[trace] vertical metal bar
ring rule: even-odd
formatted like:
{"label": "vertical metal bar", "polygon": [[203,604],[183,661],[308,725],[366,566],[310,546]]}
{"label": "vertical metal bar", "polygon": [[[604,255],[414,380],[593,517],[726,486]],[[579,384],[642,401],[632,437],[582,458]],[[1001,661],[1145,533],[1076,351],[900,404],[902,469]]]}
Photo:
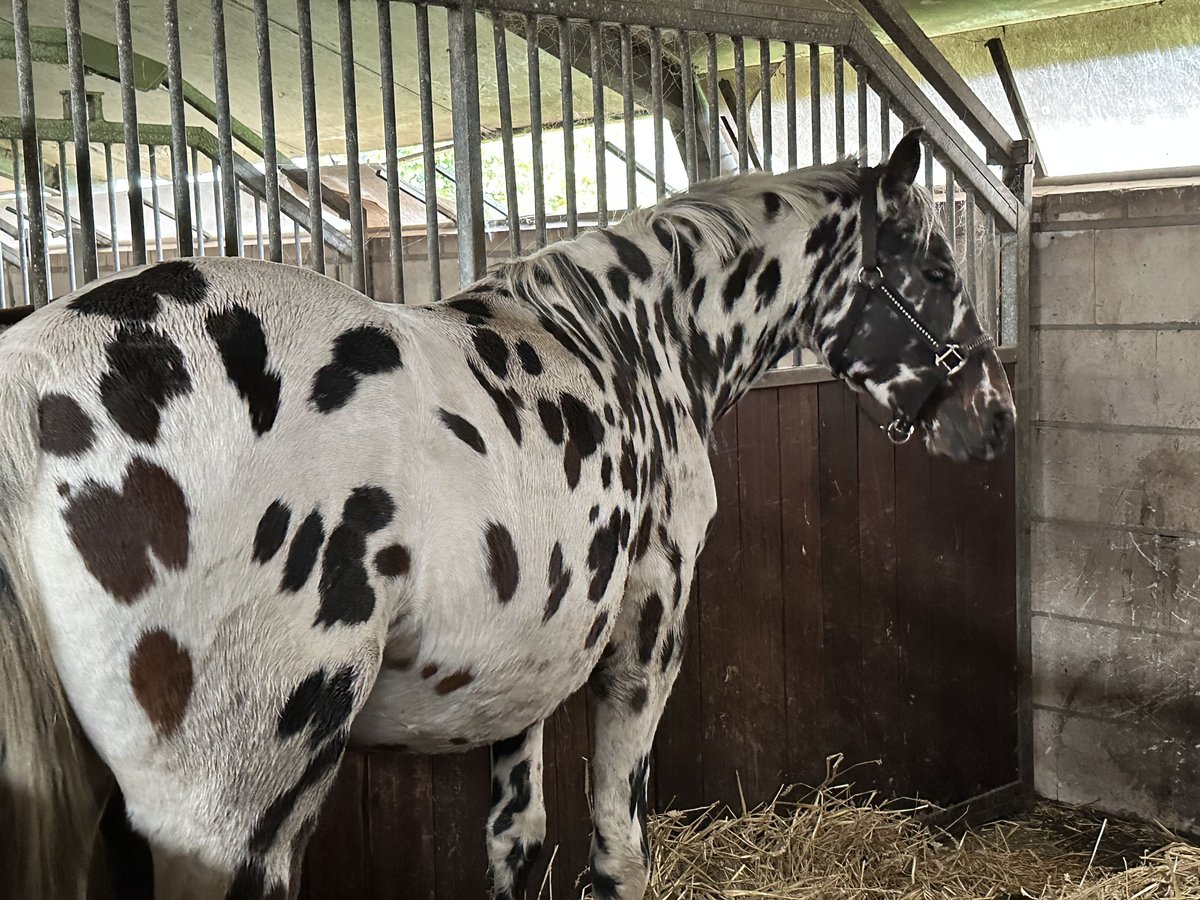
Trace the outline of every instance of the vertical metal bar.
{"label": "vertical metal bar", "polygon": [[[479,278],[486,266],[486,251],[484,227],[480,108],[479,103],[480,88],[477,62],[476,9],[475,0],[460,0],[459,4],[448,9],[450,72],[457,216],[460,286],[465,287]],[[342,0],[348,7],[350,0]]]}
{"label": "vertical metal bar", "polygon": [[881,91],[879,95],[880,103],[880,138],[881,160],[885,160],[889,157],[891,144],[890,133],[890,122],[891,116],[889,95]]}
{"label": "vertical metal bar", "polygon": [[558,40],[560,67],[560,88],[562,107],[564,154],[566,221],[568,239],[576,237],[578,229],[578,214],[576,192],[573,96],[572,75],[574,63],[570,41],[569,24],[566,18],[558,18]]}
{"label": "vertical metal bar", "polygon": [[636,160],[634,125],[634,108],[632,58],[632,34],[629,24],[621,24],[620,30],[621,64],[624,124],[624,144],[626,171],[626,210],[631,210],[637,207]]}
{"label": "vertical metal bar", "polygon": [[397,125],[396,121],[394,67],[391,28],[391,0],[377,0],[377,19],[379,36],[381,96],[383,109],[383,129],[387,186],[389,266],[393,302],[405,303],[403,263],[402,230],[402,215],[400,205],[397,154]]}
{"label": "vertical metal bar", "polygon": [[590,28],[590,73],[592,84],[594,147],[596,170],[597,208],[597,226],[604,229],[608,223],[607,180],[606,173],[608,153],[606,148],[607,140],[605,130],[603,67],[603,32],[601,22],[592,22]]}
{"label": "vertical metal bar", "polygon": [[263,231],[262,202],[258,196],[254,195],[253,200],[255,231],[255,237],[257,256],[259,260],[265,259],[265,251]]}
{"label": "vertical metal bar", "polygon": [[416,4],[414,8],[416,19],[419,95],[423,152],[423,188],[425,196],[427,252],[430,281],[430,300],[441,300],[440,244],[434,148],[434,125],[431,92],[431,64],[428,13],[426,4]]}
{"label": "vertical metal bar", "polygon": [[[67,167],[65,143],[60,141],[57,145],[58,153],[58,174],[64,220],[69,290],[74,291],[78,285],[77,269],[74,248],[73,218]],[[4,270],[0,266],[0,292],[3,291]],[[4,305],[2,296],[0,296],[0,306]]]}
{"label": "vertical metal bar", "polygon": [[975,200],[973,192],[967,189],[965,197],[965,219],[966,279],[968,293],[973,302],[977,302],[976,285],[976,253],[977,245],[975,229]]}
{"label": "vertical metal bar", "polygon": [[933,193],[934,179],[934,153],[932,144],[927,141],[923,141],[924,147],[924,177],[926,190],[932,198]]}
{"label": "vertical metal bar", "polygon": [[[49,251],[49,224],[46,218],[47,203],[46,196],[46,182],[43,170],[39,190],[39,199],[43,213],[43,244],[44,248],[43,259],[46,274],[45,281],[47,292],[47,303],[53,296],[53,282]],[[41,141],[38,140],[38,157],[40,162],[45,159]]]}
{"label": "vertical metal bar", "polygon": [[14,139],[10,141],[10,151],[13,162],[13,175],[16,206],[18,250],[18,256],[20,267],[23,303],[28,305],[30,300],[29,255],[26,238],[26,217],[24,197],[21,179],[22,156],[18,141]]}
{"label": "vertical metal bar", "polygon": [[[303,116],[305,132],[305,151],[307,167],[307,186],[309,206],[310,267],[321,274],[325,272],[324,222],[319,157],[319,140],[316,107],[311,13],[309,0],[296,0]],[[428,33],[426,25],[426,64],[422,71],[421,85],[423,98],[428,94]],[[417,6],[419,20],[426,7]]]}
{"label": "vertical metal bar", "polygon": [[71,100],[71,113],[76,166],[76,177],[82,245],[82,282],[86,283],[98,278],[98,271],[89,129],[83,63],[79,0],[66,0],[65,8],[67,47]]}
{"label": "vertical metal bar", "polygon": [[346,152],[351,236],[351,286],[355,291],[366,292],[364,248],[364,227],[362,202],[357,117],[351,0],[338,0],[338,20]]}
{"label": "vertical metal bar", "polygon": [[654,174],[656,199],[660,201],[666,196],[665,177],[665,162],[662,69],[662,37],[659,28],[650,28],[651,103],[652,121],[654,132]]}
{"label": "vertical metal bar", "polygon": [[166,37],[168,88],[170,97],[172,165],[173,183],[177,238],[180,256],[190,256],[194,254],[191,236],[191,213],[188,200],[188,168],[185,113],[177,0],[164,0],[164,28]]}
{"label": "vertical metal bar", "polygon": [[241,248],[239,240],[237,182],[233,162],[233,156],[228,77],[223,6],[224,0],[210,0],[214,86],[220,164],[222,208],[224,220],[224,237],[222,244],[226,256],[241,256]]}
{"label": "vertical metal bar", "polygon": [[[205,256],[205,241],[201,183],[200,185],[199,155],[198,151],[194,146],[191,150],[191,161],[193,193],[193,204],[196,238],[195,253],[199,256]],[[177,235],[182,229],[177,206],[176,216]],[[190,232],[187,240],[190,246]]]}
{"label": "vertical metal bar", "polygon": [[738,146],[738,171],[744,173],[749,169],[749,140],[747,116],[745,67],[745,38],[740,35],[731,36],[733,42],[735,78],[735,118]]}
{"label": "vertical metal bar", "polygon": [[217,242],[216,255],[220,255],[225,252],[226,224],[223,212],[223,199],[222,192],[219,188],[222,182],[222,165],[214,159],[210,159],[210,168],[212,173],[214,213],[214,217]]}
{"label": "vertical metal bar", "polygon": [[[258,69],[261,131],[264,166],[267,222],[269,245],[269,258],[276,262],[282,262],[282,239],[275,123],[273,85],[267,0],[254,0],[256,48],[258,53]],[[261,246],[261,226],[259,241]]]}
{"label": "vertical metal bar", "polygon": [[121,270],[119,228],[117,222],[117,206],[115,192],[115,176],[112,153],[112,144],[106,143],[104,147],[106,170],[106,182],[109,218],[109,232],[112,244],[113,268],[114,273]]}
{"label": "vertical metal bar", "polygon": [[846,152],[845,135],[845,112],[844,55],[841,47],[835,47],[833,51],[833,65],[835,113],[835,158],[840,159],[844,157]]}
{"label": "vertical metal bar", "polygon": [[544,178],[540,68],[537,35],[538,22],[536,15],[526,15],[524,20],[527,49],[527,72],[529,89],[530,123],[532,150],[535,233],[535,247],[540,248],[546,245],[546,220]]}
{"label": "vertical metal bar", "polygon": [[9,306],[7,294],[7,287],[6,283],[7,275],[7,261],[0,255],[0,308],[6,308]]}
{"label": "vertical metal bar", "polygon": [[762,124],[762,170],[770,172],[773,168],[773,136],[772,131],[773,123],[772,116],[773,110],[772,101],[770,40],[760,37],[759,44],[760,72],[761,85],[760,89]]}
{"label": "vertical metal bar", "polygon": [[[510,252],[514,257],[521,253],[521,241],[518,188],[516,178],[513,128],[506,37],[507,31],[503,19],[503,13],[498,12],[493,15],[493,33],[498,97],[505,184],[506,212],[510,243]],[[594,91],[598,89],[602,92],[603,86],[597,82],[593,84]],[[380,0],[382,4],[392,0]],[[597,28],[598,24],[593,23],[593,28]]]}
{"label": "vertical metal bar", "polygon": [[303,266],[302,238],[301,231],[301,226],[299,222],[293,219],[293,231],[295,262],[296,267]]}
{"label": "vertical metal bar", "polygon": [[812,158],[813,165],[819,165],[822,160],[821,98],[822,88],[821,89],[820,49],[818,44],[809,44],[810,99],[811,123]]}
{"label": "vertical metal bar", "polygon": [[710,154],[710,176],[716,179],[721,173],[721,150],[719,105],[720,101],[717,44],[717,35],[711,33],[707,35],[708,45],[708,101]]}
{"label": "vertical metal bar", "polygon": [[46,248],[40,146],[37,136],[37,130],[28,17],[28,0],[13,0],[13,22],[18,95],[25,181],[29,197],[29,272],[33,305],[40,308],[48,302],[48,269],[46,259]]}
{"label": "vertical metal bar", "polygon": [[944,165],[945,179],[945,188],[943,214],[947,240],[950,244],[952,252],[956,252],[957,243],[956,238],[955,182],[952,169],[947,161]]}
{"label": "vertical metal bar", "polygon": [[1000,318],[999,305],[999,288],[997,266],[996,244],[997,240],[994,215],[989,214],[986,218],[986,227],[984,244],[985,306],[989,313],[991,326],[991,334],[998,343],[1001,337],[999,329]]}
{"label": "vertical metal bar", "polygon": [[798,163],[797,106],[797,90],[796,47],[793,42],[786,42],[784,46],[785,58],[785,87],[788,169],[795,169]]}
{"label": "vertical metal bar", "polygon": [[162,235],[162,220],[159,189],[157,175],[157,164],[156,160],[157,146],[151,145],[147,148],[149,152],[149,176],[150,180],[156,261],[161,262],[164,258]]}
{"label": "vertical metal bar", "polygon": [[698,165],[697,136],[695,112],[695,78],[691,54],[691,36],[688,31],[679,30],[677,36],[680,64],[684,136],[684,160],[689,184],[696,182],[698,178]]}
{"label": "vertical metal bar", "polygon": [[132,261],[134,265],[143,265],[147,262],[144,211],[144,202],[141,179],[136,92],[134,80],[132,43],[129,0],[116,0],[115,6],[118,58],[125,145],[125,165],[127,180],[127,197],[129,206]]}
{"label": "vertical metal bar", "polygon": [[858,147],[859,163],[860,167],[868,166],[869,144],[868,107],[868,80],[867,73],[864,67],[855,67],[857,89]]}

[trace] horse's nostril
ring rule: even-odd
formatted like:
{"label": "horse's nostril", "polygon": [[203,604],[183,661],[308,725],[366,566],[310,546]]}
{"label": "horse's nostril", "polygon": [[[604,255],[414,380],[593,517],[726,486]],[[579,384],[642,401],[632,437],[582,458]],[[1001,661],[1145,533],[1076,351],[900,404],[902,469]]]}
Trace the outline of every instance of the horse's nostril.
{"label": "horse's nostril", "polygon": [[1014,420],[1014,416],[1011,410],[1005,409],[999,409],[993,415],[993,434],[997,437],[1003,437],[1007,435],[1013,426]]}

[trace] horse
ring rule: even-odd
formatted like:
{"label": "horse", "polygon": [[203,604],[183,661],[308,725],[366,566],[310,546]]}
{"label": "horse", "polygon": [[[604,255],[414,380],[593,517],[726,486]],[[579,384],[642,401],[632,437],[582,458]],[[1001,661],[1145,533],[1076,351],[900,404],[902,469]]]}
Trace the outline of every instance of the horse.
{"label": "horse", "polygon": [[381,305],[313,271],[247,259],[189,258],[123,271],[66,296],[10,327],[0,339],[0,769],[5,898],[80,897],[106,786],[116,780],[132,826],[151,845],[157,898],[288,898],[298,891],[298,863],[346,746],[399,747],[428,754],[491,746],[494,791],[486,838],[493,897],[518,898],[545,834],[542,771],[543,720],[586,681],[596,697],[590,881],[595,898],[642,898],[650,863],[644,824],[649,751],[687,643],[683,624],[694,571],[718,503],[707,449],[715,423],[781,355],[806,346],[871,406],[888,412],[887,436],[960,460],[993,457],[1003,449],[1016,415],[1005,372],[972,307],[930,196],[916,184],[921,132],[910,131],[878,167],[851,160],[779,174],[751,173],[705,182],[606,228],[497,266],[454,298],[421,306]]}

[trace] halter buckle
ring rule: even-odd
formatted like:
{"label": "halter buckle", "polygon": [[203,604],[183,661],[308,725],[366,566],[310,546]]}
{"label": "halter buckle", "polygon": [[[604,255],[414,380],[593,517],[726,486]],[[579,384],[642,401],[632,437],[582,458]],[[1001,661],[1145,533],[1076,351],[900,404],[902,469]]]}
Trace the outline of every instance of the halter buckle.
{"label": "halter buckle", "polygon": [[860,267],[856,279],[859,284],[872,290],[878,289],[884,283],[884,277],[882,272],[877,265],[870,268]]}
{"label": "halter buckle", "polygon": [[902,417],[897,417],[891,421],[888,425],[882,427],[890,441],[896,445],[901,445],[907,442],[913,435],[915,431],[915,424]]}
{"label": "halter buckle", "polygon": [[935,355],[935,363],[944,369],[947,377],[952,377],[963,369],[967,362],[967,356],[959,345],[954,343],[948,343],[943,346],[942,350]]}

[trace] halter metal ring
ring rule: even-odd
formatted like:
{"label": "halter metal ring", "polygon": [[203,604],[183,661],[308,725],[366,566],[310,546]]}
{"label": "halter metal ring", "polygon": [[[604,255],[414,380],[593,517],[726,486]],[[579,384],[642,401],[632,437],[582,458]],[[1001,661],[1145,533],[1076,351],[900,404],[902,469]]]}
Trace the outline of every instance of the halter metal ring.
{"label": "halter metal ring", "polygon": [[882,272],[878,266],[874,266],[869,268],[861,267],[858,272],[856,278],[859,284],[870,289],[877,289],[884,283],[884,277]]}
{"label": "halter metal ring", "polygon": [[900,445],[906,443],[913,435],[915,431],[915,424],[902,417],[897,417],[887,425],[883,427],[889,439],[893,444]]}
{"label": "halter metal ring", "polygon": [[954,343],[947,343],[935,357],[936,364],[945,370],[947,377],[951,377],[961,371],[967,363],[967,355],[963,353],[961,347]]}

